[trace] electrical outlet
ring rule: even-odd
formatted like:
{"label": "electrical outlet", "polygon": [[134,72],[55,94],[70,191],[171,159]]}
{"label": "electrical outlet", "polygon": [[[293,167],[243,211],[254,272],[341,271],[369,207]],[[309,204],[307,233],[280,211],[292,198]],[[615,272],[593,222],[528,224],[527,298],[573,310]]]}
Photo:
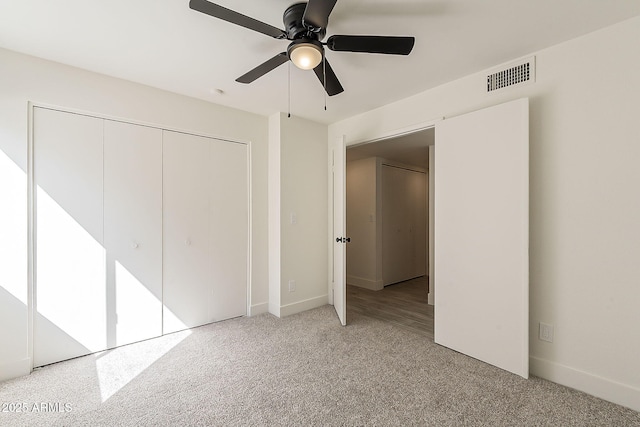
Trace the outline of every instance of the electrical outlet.
{"label": "electrical outlet", "polygon": [[289,280],[288,284],[289,292],[294,292],[296,288],[296,285],[295,280]]}
{"label": "electrical outlet", "polygon": [[539,339],[543,341],[552,342],[553,342],[554,334],[554,329],[553,325],[540,322],[539,325]]}

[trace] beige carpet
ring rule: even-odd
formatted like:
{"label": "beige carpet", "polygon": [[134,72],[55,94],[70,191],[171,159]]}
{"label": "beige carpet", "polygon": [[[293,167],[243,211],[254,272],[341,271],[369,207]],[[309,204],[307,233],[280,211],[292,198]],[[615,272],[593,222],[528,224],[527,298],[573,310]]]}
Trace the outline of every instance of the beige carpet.
{"label": "beige carpet", "polygon": [[38,369],[32,375],[0,384],[0,426],[169,426],[302,425],[389,426],[404,425],[467,426],[640,426],[640,413],[537,378],[526,380],[429,342],[423,336],[362,315],[353,314],[347,327],[340,327],[332,307],[327,306],[282,319],[268,315],[230,320]]}

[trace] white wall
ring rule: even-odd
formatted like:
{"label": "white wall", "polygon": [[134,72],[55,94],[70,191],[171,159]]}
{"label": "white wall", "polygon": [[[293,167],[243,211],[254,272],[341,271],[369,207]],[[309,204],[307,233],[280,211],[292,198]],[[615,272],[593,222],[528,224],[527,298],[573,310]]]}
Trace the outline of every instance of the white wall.
{"label": "white wall", "polygon": [[280,123],[282,114],[278,113],[269,117],[268,168],[268,239],[269,251],[268,255],[269,275],[269,292],[268,311],[276,316],[280,317],[281,313],[281,221],[281,129]]}
{"label": "white wall", "polygon": [[[630,407],[640,411],[640,312],[638,308],[640,267],[640,193],[637,188],[640,177],[640,136],[637,125],[640,98],[640,50],[637,46],[640,35],[640,16],[630,20],[536,53],[537,79],[536,84],[485,94],[486,73],[478,73],[330,126],[329,140],[346,134],[347,144],[373,139],[444,116],[453,116],[522,97],[530,97],[530,352],[532,373]],[[549,343],[537,339],[539,322],[554,324],[555,342]]]}
{"label": "white wall", "polygon": [[27,284],[27,182],[25,172],[27,168],[27,102],[31,101],[53,105],[182,130],[193,131],[226,139],[251,141],[252,202],[251,303],[255,312],[266,311],[268,298],[267,217],[267,156],[268,122],[267,118],[106,76],[0,49],[0,161],[0,380],[28,373]]}
{"label": "white wall", "polygon": [[[327,188],[327,126],[280,113],[270,117],[269,163],[270,237],[270,301],[269,312],[279,316],[284,316],[327,304],[328,265],[326,232],[328,223]],[[295,281],[295,291],[289,291],[289,280]]]}
{"label": "white wall", "polygon": [[380,159],[374,157],[348,162],[346,168],[346,232],[351,241],[346,247],[347,251],[347,283],[373,290],[379,290],[383,288],[382,273],[381,233],[378,232],[381,224],[379,216],[381,210],[378,181]]}

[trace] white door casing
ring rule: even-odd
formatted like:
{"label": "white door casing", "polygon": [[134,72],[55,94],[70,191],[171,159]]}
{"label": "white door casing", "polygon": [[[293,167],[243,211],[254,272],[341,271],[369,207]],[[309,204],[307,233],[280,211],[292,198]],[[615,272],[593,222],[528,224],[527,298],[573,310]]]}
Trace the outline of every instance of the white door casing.
{"label": "white door casing", "polygon": [[528,98],[514,101],[442,121],[436,125],[435,228],[435,269],[438,291],[435,300],[435,339],[437,343],[527,378],[529,373],[528,364],[528,270],[529,266],[528,249],[529,200],[528,171]]}

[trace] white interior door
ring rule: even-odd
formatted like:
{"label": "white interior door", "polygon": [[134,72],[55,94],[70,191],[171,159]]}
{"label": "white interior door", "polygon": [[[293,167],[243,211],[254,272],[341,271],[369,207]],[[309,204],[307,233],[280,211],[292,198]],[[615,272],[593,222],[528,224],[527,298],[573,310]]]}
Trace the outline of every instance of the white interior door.
{"label": "white interior door", "polygon": [[209,295],[212,291],[212,275],[210,269],[209,213],[209,201],[207,197],[210,188],[211,174],[209,162],[210,139],[198,136],[164,130],[163,135],[163,333],[168,333],[205,324],[211,321],[209,317]]}
{"label": "white interior door", "polygon": [[407,197],[408,189],[407,170],[382,164],[382,179],[382,274],[384,286],[396,283],[413,278],[413,258],[411,229],[412,221],[410,208],[411,200]]}
{"label": "white interior door", "polygon": [[248,145],[177,132],[164,131],[163,142],[163,256],[163,317],[164,333],[175,331],[237,316],[246,315],[247,304],[248,228]]}
{"label": "white interior door", "polygon": [[426,225],[427,221],[426,210],[426,175],[422,172],[382,164],[382,267],[383,282],[384,286],[423,276],[426,272],[426,242],[427,234]]}
{"label": "white interior door", "polygon": [[332,278],[333,304],[339,319],[342,325],[346,325],[346,244],[345,240],[346,222],[346,148],[344,137],[335,140],[331,147],[330,159],[331,163],[331,177],[333,222],[333,229],[331,246],[332,248],[332,259],[333,264]]}
{"label": "white interior door", "polygon": [[247,314],[249,216],[248,145],[212,139],[210,143],[209,166],[211,173],[209,192],[209,235],[211,252],[209,263],[213,280],[213,291],[210,295],[209,315],[212,322],[245,315]]}
{"label": "white interior door", "polygon": [[162,335],[162,131],[159,129],[119,122],[104,120],[104,235],[107,252],[107,278],[109,347],[118,346]]}
{"label": "white interior door", "polygon": [[106,331],[105,252],[103,245],[103,124],[101,119],[41,108],[34,108],[34,180],[37,210],[36,215],[36,272],[33,358],[35,367],[107,349]]}
{"label": "white interior door", "polygon": [[440,122],[436,127],[435,228],[435,271],[437,280],[435,304],[435,342],[524,377],[528,378],[528,223],[528,99],[521,99]]}

